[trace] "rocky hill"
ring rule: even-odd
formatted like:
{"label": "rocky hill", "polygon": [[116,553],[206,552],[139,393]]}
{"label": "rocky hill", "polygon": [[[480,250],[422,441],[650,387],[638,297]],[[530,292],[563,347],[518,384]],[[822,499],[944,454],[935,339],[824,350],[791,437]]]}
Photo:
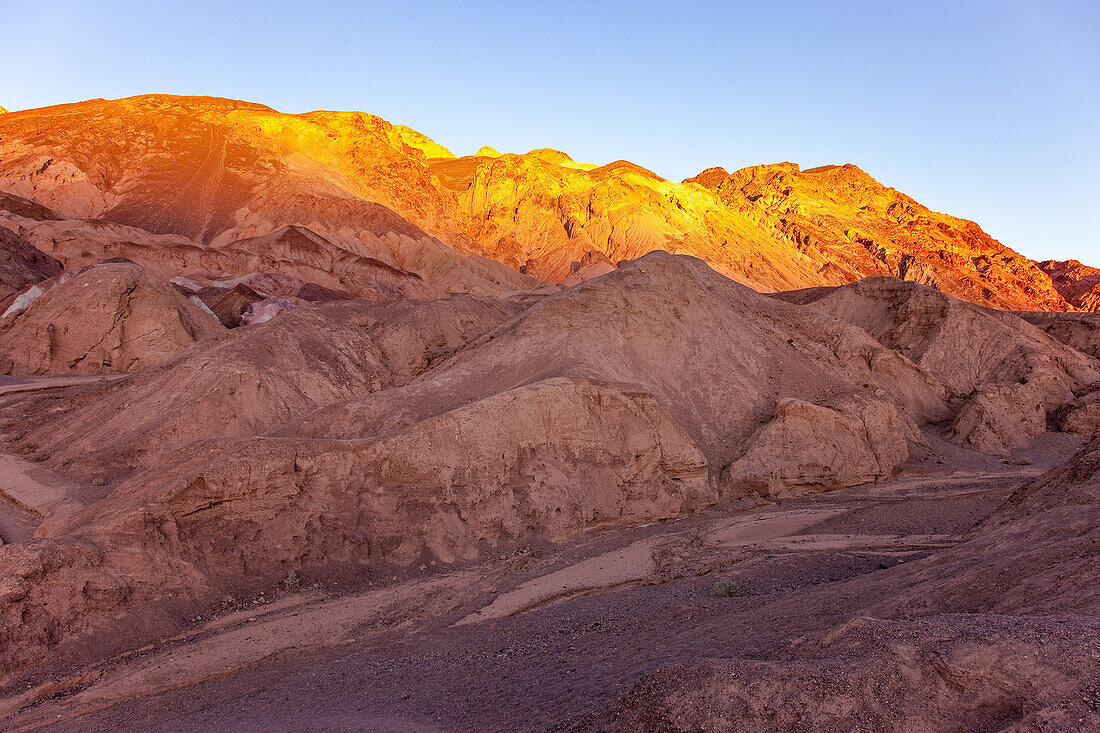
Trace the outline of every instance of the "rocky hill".
{"label": "rocky hill", "polygon": [[[563,151],[546,148],[506,155],[487,147],[461,158],[420,133],[364,113],[321,112],[290,116],[260,105],[215,98],[150,95],[113,101],[99,100],[6,114],[0,124],[0,188],[7,196],[0,219],[35,246],[64,262],[137,243],[196,256],[293,227],[306,228],[325,241],[324,247],[346,251],[419,276],[445,290],[486,294],[537,286],[535,278],[568,285],[600,274],[655,249],[697,256],[727,276],[762,291],[845,284],[869,275],[888,275],[932,285],[959,298],[1002,309],[1052,311],[1094,308],[1092,274],[1063,266],[1054,275],[988,236],[976,223],[932,211],[850,165],[801,170],[793,163],[751,167],[731,173],[715,167],[678,184],[625,160],[603,165],[575,162]],[[219,260],[217,276],[243,276],[252,262]]]}

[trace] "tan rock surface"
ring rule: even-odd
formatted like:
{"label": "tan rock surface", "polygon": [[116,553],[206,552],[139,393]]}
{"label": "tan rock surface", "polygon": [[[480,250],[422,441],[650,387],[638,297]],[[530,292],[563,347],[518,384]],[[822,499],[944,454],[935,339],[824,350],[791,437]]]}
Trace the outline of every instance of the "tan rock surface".
{"label": "tan rock surface", "polygon": [[[849,461],[816,473],[805,453],[782,457],[794,466],[778,474],[791,483],[816,482],[822,490],[887,476],[909,453],[912,423],[946,415],[943,385],[857,329],[812,309],[782,303],[725,279],[697,259],[654,253],[595,280],[543,298],[508,319],[508,307],[489,302],[405,301],[391,305],[335,304],[289,313],[263,325],[241,328],[154,371],[87,392],[66,409],[43,412],[32,394],[6,412],[18,446],[78,476],[113,466],[109,493],[49,533],[57,538],[78,537],[105,551],[87,573],[128,578],[112,599],[135,610],[176,593],[209,599],[249,578],[269,578],[296,567],[310,572],[471,559],[488,548],[533,537],[560,541],[586,528],[623,526],[690,513],[719,499],[718,474],[737,458],[774,451],[771,431],[757,432],[785,397],[830,407],[808,409],[829,415],[809,428],[837,429],[836,457]],[[43,629],[108,629],[108,615],[98,606],[66,608]],[[23,647],[28,653],[51,638],[45,631]],[[887,433],[882,445],[864,443],[871,430]],[[58,579],[49,593],[65,593],[65,579]]]}
{"label": "tan rock surface", "polygon": [[1100,360],[1100,313],[1064,313],[1020,312],[1015,315],[1044,330],[1051,337],[1079,351]]}
{"label": "tan rock surface", "polygon": [[749,450],[725,471],[722,478],[728,492],[735,493],[756,490],[769,497],[790,496],[824,489],[868,483],[890,477],[898,466],[928,447],[916,424],[895,406],[882,400],[863,398],[845,398],[832,406],[817,405],[794,399],[783,400],[777,405],[775,415],[751,438]]}
{"label": "tan rock surface", "polygon": [[67,464],[87,478],[116,475],[169,458],[193,441],[242,437],[263,432],[327,404],[407,382],[437,360],[497,325],[515,311],[510,305],[470,296],[456,296],[436,301],[399,301],[391,304],[337,303],[293,311],[260,325],[238,329],[200,347],[186,358],[75,398],[64,412],[45,412],[34,395],[10,410],[19,417],[20,443],[51,457],[50,463]]}

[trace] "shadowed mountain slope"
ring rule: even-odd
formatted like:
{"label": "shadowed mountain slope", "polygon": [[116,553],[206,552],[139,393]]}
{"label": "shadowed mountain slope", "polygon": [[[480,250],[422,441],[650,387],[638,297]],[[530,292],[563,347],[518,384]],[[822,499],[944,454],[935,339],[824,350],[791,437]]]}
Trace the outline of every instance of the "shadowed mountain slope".
{"label": "shadowed mountain slope", "polygon": [[1100,311],[1100,269],[1085,265],[1076,260],[1058,261],[1048,260],[1039,263],[1039,267],[1051,277],[1055,287],[1064,298],[1068,302],[1077,309],[1084,311]]}

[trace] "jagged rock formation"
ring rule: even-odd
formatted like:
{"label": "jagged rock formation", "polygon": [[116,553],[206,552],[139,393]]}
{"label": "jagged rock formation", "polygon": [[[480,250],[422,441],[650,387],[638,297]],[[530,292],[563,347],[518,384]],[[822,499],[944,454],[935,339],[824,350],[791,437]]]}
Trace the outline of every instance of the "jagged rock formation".
{"label": "jagged rock formation", "polygon": [[751,222],[729,210],[701,186],[675,184],[624,160],[584,171],[564,164],[568,155],[536,150],[524,155],[430,161],[433,172],[457,195],[461,209],[470,213],[474,235],[494,257],[522,271],[550,281],[562,281],[581,268],[583,260],[596,256],[613,263],[660,249],[699,256],[730,277],[759,289],[783,289],[840,280],[822,280],[815,275],[818,268],[787,243],[777,242]]}
{"label": "jagged rock formation", "polygon": [[60,262],[37,249],[25,240],[6,228],[0,227],[0,313],[7,309],[14,297],[28,287],[60,273],[62,268]]}
{"label": "jagged rock formation", "polygon": [[1013,314],[986,309],[955,299],[931,287],[877,276],[836,288],[820,288],[776,294],[777,299],[810,304],[865,330],[883,344],[907,356],[949,388],[954,399],[962,404],[951,429],[956,438],[980,450],[1007,454],[1046,430],[1047,417],[1073,401],[1079,393],[1100,384],[1100,363],[1055,339]]}
{"label": "jagged rock formation", "polygon": [[1038,263],[1038,266],[1052,278],[1054,286],[1067,302],[1077,309],[1084,311],[1100,311],[1100,269],[1085,265],[1076,260],[1059,261],[1049,260]]}
{"label": "jagged rock formation", "polygon": [[110,263],[63,274],[35,289],[23,304],[18,299],[0,320],[0,371],[6,374],[39,375],[72,373],[89,374],[138,371],[159,365],[200,341],[217,336],[225,330],[211,312],[182,296],[169,284],[134,263]]}

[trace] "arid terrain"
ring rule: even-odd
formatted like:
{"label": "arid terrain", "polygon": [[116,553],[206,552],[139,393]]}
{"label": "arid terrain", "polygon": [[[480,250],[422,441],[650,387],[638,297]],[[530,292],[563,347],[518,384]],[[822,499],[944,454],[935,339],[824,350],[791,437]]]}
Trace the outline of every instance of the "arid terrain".
{"label": "arid terrain", "polygon": [[716,166],[678,184],[626,161],[584,164],[550,148],[505,155],[487,146],[462,158],[416,131],[361,112],[280,113],[261,105],[222,99],[155,95],[3,113],[0,126],[0,718],[8,730],[751,731],[1100,731],[1100,271],[1075,261],[1033,261],[992,239],[975,223],[932,211],[849,164],[807,170],[789,162],[728,172]]}

